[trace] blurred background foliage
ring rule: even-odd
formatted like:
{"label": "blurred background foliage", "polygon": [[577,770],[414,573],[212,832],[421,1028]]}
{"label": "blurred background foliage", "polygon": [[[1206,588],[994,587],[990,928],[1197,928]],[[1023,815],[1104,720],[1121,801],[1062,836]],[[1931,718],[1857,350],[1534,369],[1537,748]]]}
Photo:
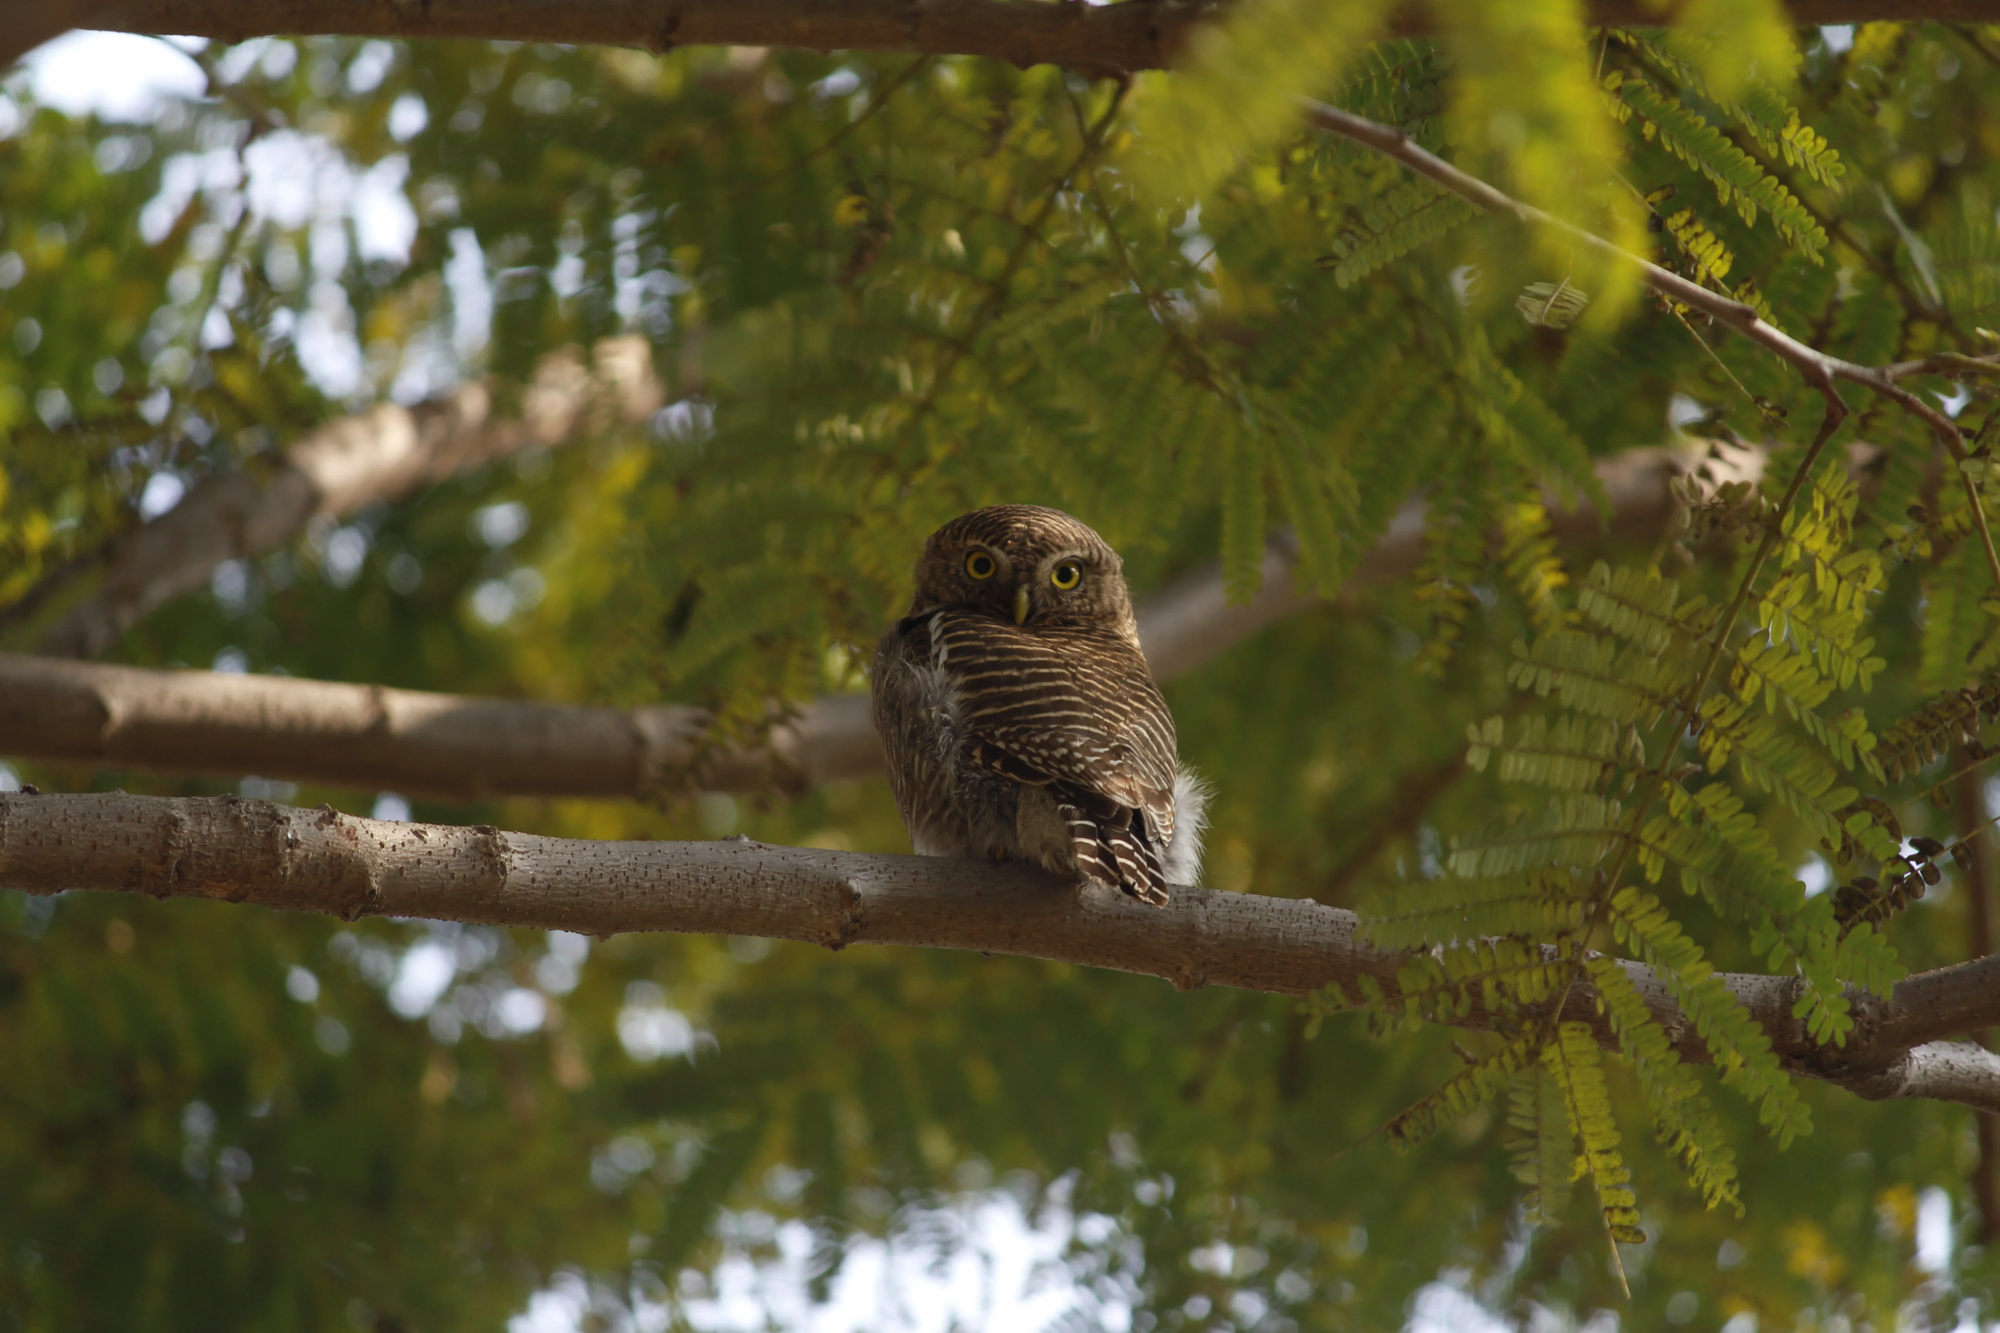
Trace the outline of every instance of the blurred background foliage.
{"label": "blurred background foliage", "polygon": [[[1694,275],[1766,301],[1781,327],[1856,361],[1979,349],[2000,274],[2000,30],[1885,24],[1784,33],[1756,6],[1706,49],[1578,30],[1561,5],[1453,6],[1446,38],[1348,47],[1305,42],[1308,7],[1275,5],[1188,90],[956,59],[693,48],[668,55],[509,44],[262,40],[195,53],[207,85],[135,125],[56,111],[16,80],[0,111],[0,644],[26,650],[62,602],[38,590],[209,473],[258,468],[305,427],[384,397],[413,402],[477,373],[517,387],[543,352],[629,329],[650,338],[670,402],[646,429],[521,455],[240,563],[128,634],[113,657],[497,695],[706,703],[728,731],[758,726],[770,701],[860,688],[872,640],[900,609],[921,536],[962,509],[1005,499],[1066,507],[1118,545],[1140,594],[1219,556],[1240,592],[1271,529],[1296,531],[1306,585],[1332,593],[1412,492],[1431,504],[1431,548],[1417,580],[1326,601],[1168,685],[1185,756],[1219,782],[1210,884],[1337,903],[1435,869],[1446,840],[1506,802],[1496,778],[1460,770],[1466,724],[1507,706],[1510,645],[1546,614],[1541,489],[1587,494],[1592,459],[1676,438],[1671,422],[1750,437],[1817,412],[1790,372],[1499,225],[1448,214],[1389,162],[1297,131],[1287,108],[1202,120],[1258,74],[1368,113]],[[1623,1303],[1587,1203],[1554,1228],[1525,1229],[1497,1106],[1398,1156],[1373,1131],[1460,1066],[1449,1032],[1376,1036],[1355,1016],[1314,1024],[1290,1002],[1017,960],[678,938],[591,939],[383,922],[346,926],[212,904],[0,897],[0,1326],[11,1328],[790,1328],[821,1298],[863,1302],[857,1327],[946,1327],[852,1284],[864,1260],[979,1252],[991,1207],[1041,1229],[1044,1327],[1275,1330],[1444,1326],[1942,1327],[1999,1314],[1971,1113],[1805,1087],[1815,1132],[1778,1153],[1737,1098],[1716,1097],[1739,1156],[1746,1215],[1703,1211],[1613,1068],[1646,1229]],[[620,806],[528,801],[454,807],[244,779],[245,794],[580,837],[715,837],[906,851],[885,784]],[[1933,691],[1966,683],[1965,642],[1926,629],[1939,572],[1921,558],[1894,567],[1872,629],[1887,665],[1865,705],[1878,730]],[[1861,402],[1845,441],[1881,445],[1861,530],[1880,540],[1924,490],[1933,445],[1911,422]],[[1967,956],[1970,896],[1949,880],[1890,928],[1912,968]],[[1661,129],[1662,95],[1702,112],[1744,159],[1760,212]],[[1608,533],[1596,553],[1726,593],[1732,561]],[[206,793],[216,785],[18,764],[0,777],[57,788]],[[1572,329],[1524,322],[1513,301],[1527,281],[1570,282],[1603,299]],[[1694,908],[1688,922],[1719,967],[1756,968],[1748,942]],[[1828,883],[1804,828],[1761,811],[1786,858]],[[1777,36],[1796,72],[1729,67]],[[1951,815],[1914,805],[1907,830],[1946,832]]]}

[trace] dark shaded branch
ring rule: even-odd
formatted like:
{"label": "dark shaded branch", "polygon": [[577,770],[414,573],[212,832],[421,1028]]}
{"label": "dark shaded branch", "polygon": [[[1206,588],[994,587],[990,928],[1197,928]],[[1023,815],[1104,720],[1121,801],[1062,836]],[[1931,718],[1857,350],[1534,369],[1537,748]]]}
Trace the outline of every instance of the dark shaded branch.
{"label": "dark shaded branch", "polygon": [[[251,772],[263,777],[457,799],[510,795],[627,798],[691,786],[730,791],[800,790],[829,780],[880,775],[881,753],[861,696],[831,696],[805,706],[756,750],[702,748],[703,715],[687,707],[613,708],[488,699],[276,677],[117,667],[0,653],[0,756],[234,779]],[[1141,637],[1157,678],[1182,674],[1310,601],[1292,591],[1292,546],[1280,537],[1267,547],[1262,589],[1248,604],[1228,604],[1219,568],[1205,567],[1146,598],[1139,607]],[[1700,462],[1699,451],[1633,450],[1602,461],[1597,469],[1614,506],[1606,517],[1588,508],[1555,516],[1557,534],[1579,542],[1599,537],[1606,523],[1623,536],[1647,540],[1660,534],[1675,509],[1669,483]],[[1413,501],[1362,563],[1350,591],[1405,575],[1421,560],[1424,510]]]}
{"label": "dark shaded branch", "polygon": [[[590,842],[463,827],[384,822],[231,797],[163,799],[131,795],[0,795],[0,886],[40,894],[86,889],[203,898],[338,915],[411,917],[604,934],[636,931],[732,934],[798,940],[838,949],[855,943],[946,948],[1042,958],[1159,977],[1184,990],[1213,984],[1301,997],[1333,987],[1354,999],[1365,977],[1393,999],[1404,955],[1365,943],[1352,913],[1303,900],[1176,887],[1166,909],[1147,908],[1102,885],[1077,888],[1025,868],[964,861],[767,846],[748,842]],[[1799,983],[1793,978],[1734,974],[1723,978],[1770,1034],[1777,1053],[1791,1072],[1835,1082],[1869,1098],[1935,1098],[2000,1110],[2000,1058],[1974,1044],[1938,1040],[2000,1019],[2000,968],[1969,964],[1909,978],[1887,999],[1868,999],[1846,1048],[1815,1047],[1790,1011]],[[1650,970],[1624,963],[1685,1059],[1707,1063],[1706,1047]],[[1562,1017],[1588,1022],[1607,1046],[1615,1040],[1590,988],[1579,986]],[[1490,1015],[1476,1009],[1452,1024],[1485,1029]],[[1947,998],[1953,1023],[1939,1019],[1939,1000]]]}
{"label": "dark shaded branch", "polygon": [[0,0],[0,69],[4,69],[38,46],[72,29],[115,25],[125,10],[113,0]]}
{"label": "dark shaded branch", "polygon": [[[1088,71],[1165,69],[1184,50],[1193,30],[1225,7],[1202,0],[1136,0],[1104,6],[1019,0],[429,0],[419,5],[370,0],[129,0],[99,7],[87,18],[94,26],[120,31],[209,37],[234,43],[256,35],[309,34],[592,43],[665,50],[679,46],[716,44],[985,56],[1023,65],[1054,63]],[[1933,20],[1973,24],[2000,21],[2000,4],[1990,0],[1791,0],[1786,7],[1796,25],[1881,20]],[[1672,10],[1636,0],[1588,0],[1585,21],[1592,26],[1657,26]],[[1404,3],[1388,25],[1404,36],[1430,30],[1426,8]],[[55,31],[24,42],[0,39],[0,65],[13,59]]]}

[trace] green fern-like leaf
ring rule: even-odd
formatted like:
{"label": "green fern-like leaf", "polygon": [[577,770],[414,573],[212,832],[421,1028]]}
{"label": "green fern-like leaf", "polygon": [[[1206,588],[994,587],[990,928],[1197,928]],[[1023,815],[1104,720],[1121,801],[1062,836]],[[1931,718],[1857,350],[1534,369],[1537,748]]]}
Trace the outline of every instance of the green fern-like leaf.
{"label": "green fern-like leaf", "polygon": [[1592,792],[1557,793],[1535,818],[1520,818],[1473,838],[1455,840],[1446,867],[1453,875],[1468,878],[1500,877],[1555,867],[1591,866],[1603,859],[1625,834],[1625,817],[1618,802]]}
{"label": "green fern-like leaf", "polygon": [[1017,344],[1031,343],[1043,338],[1053,329],[1088,315],[1125,290],[1129,282],[1122,274],[1108,272],[1094,275],[1068,291],[1044,301],[1020,302],[1011,305],[988,325],[985,336],[1001,349]]}
{"label": "green fern-like leaf", "polygon": [[[1651,820],[1641,835],[1641,860],[1649,865],[1670,862],[1681,868],[1684,888],[1704,897],[1726,916],[1752,925],[1752,946],[1777,973],[1798,975],[1804,984],[1795,1011],[1816,1040],[1842,1042],[1854,1024],[1844,986],[1849,979],[1871,987],[1891,984],[1904,973],[1886,939],[1873,932],[1850,942],[1844,939],[1830,898],[1805,899],[1802,885],[1780,863],[1766,834],[1726,784],[1714,783],[1691,795],[1672,785],[1668,789],[1668,814]],[[1879,851],[1894,849],[1865,825],[1872,818],[1864,813],[1848,817],[1848,832],[1877,838]]]}
{"label": "green fern-like leaf", "polygon": [[1338,285],[1349,288],[1361,279],[1477,215],[1478,211],[1463,199],[1425,180],[1414,180],[1403,183],[1369,204],[1354,224],[1337,236],[1322,264],[1331,268]]}
{"label": "green fern-like leaf", "polygon": [[1711,899],[1716,907],[1734,919],[1753,919],[1757,913],[1784,915],[1796,911],[1803,898],[1803,887],[1779,857],[1765,828],[1746,810],[1744,800],[1727,783],[1711,783],[1690,794],[1676,783],[1666,787],[1667,811],[1673,818],[1686,820],[1717,838],[1718,855],[1693,862],[1727,877],[1741,902],[1755,905],[1750,912],[1733,909],[1722,899]]}
{"label": "green fern-like leaf", "polygon": [[1612,1116],[1610,1096],[1594,1035],[1588,1024],[1568,1020],[1560,1024],[1557,1039],[1543,1047],[1541,1062],[1561,1088],[1572,1125],[1582,1148],[1583,1164],[1593,1183],[1606,1229],[1616,1244],[1643,1244],[1647,1237],[1640,1227],[1635,1195],[1630,1186],[1630,1172],[1623,1162],[1620,1136]]}
{"label": "green fern-like leaf", "polygon": [[1261,586],[1266,526],[1265,435],[1254,420],[1244,420],[1245,413],[1228,418],[1229,426],[1221,439],[1224,480],[1222,496],[1222,556],[1226,593],[1232,602],[1247,602]]}
{"label": "green fern-like leaf", "polygon": [[1943,296],[1952,311],[1967,319],[1991,319],[1991,313],[2000,303],[2000,231],[1989,209],[1975,207],[1969,199],[1957,216],[1942,226],[1926,230]]}
{"label": "green fern-like leaf", "polygon": [[[1719,290],[1728,291],[1726,280],[1735,263],[1735,256],[1725,241],[1691,208],[1681,208],[1661,219],[1663,228],[1685,261],[1690,276],[1703,285]],[[1674,309],[1685,315],[1690,308],[1676,302]]]}
{"label": "green fern-like leaf", "polygon": [[1490,937],[1511,936],[1544,941],[1581,929],[1589,904],[1564,872],[1534,871],[1474,880],[1449,876],[1396,886],[1367,901],[1362,914],[1362,933],[1369,942],[1386,949],[1426,949],[1434,945],[1468,943]]}
{"label": "green fern-like leaf", "polygon": [[1594,954],[1585,966],[1658,1124],[1659,1133],[1709,1207],[1731,1206],[1739,1217],[1743,1215],[1733,1149],[1727,1144],[1720,1121],[1701,1089],[1700,1079],[1682,1060],[1619,960]]}
{"label": "green fern-like leaf", "polygon": [[1966,686],[1981,675],[1979,656],[1993,636],[1994,616],[1986,609],[1993,589],[1984,554],[1975,540],[1961,540],[1935,568],[1925,586],[1927,604],[1922,633],[1919,687],[1930,694]]}
{"label": "green fern-like leaf", "polygon": [[1771,715],[1792,717],[1846,769],[1852,769],[1869,759],[1875,742],[1862,713],[1851,709],[1834,719],[1824,718],[1816,709],[1834,689],[1835,681],[1819,674],[1810,656],[1794,652],[1782,642],[1753,635],[1732,654],[1731,687],[1747,702],[1761,701]]}
{"label": "green fern-like leaf", "polygon": [[1479,466],[1443,480],[1430,500],[1424,533],[1425,555],[1416,572],[1412,601],[1429,616],[1429,626],[1413,666],[1420,674],[1439,675],[1455,654],[1478,598],[1474,588],[1486,569],[1487,535],[1482,519],[1486,496],[1490,489],[1490,470]]}
{"label": "green fern-like leaf", "polygon": [[1515,1073],[1535,1059],[1537,1042],[1532,1034],[1516,1037],[1465,1068],[1416,1104],[1395,1115],[1385,1127],[1390,1143],[1401,1149],[1411,1148],[1495,1097]]}
{"label": "green fern-like leaf", "polygon": [[1831,894],[1809,900],[1796,915],[1762,922],[1750,941],[1753,949],[1764,955],[1773,971],[1798,974],[1804,984],[1792,1013],[1805,1021],[1809,1035],[1816,1041],[1843,1044],[1855,1025],[1845,987],[1849,979],[1883,993],[1906,973],[1888,942],[1872,925],[1842,934]]}
{"label": "green fern-like leaf", "polygon": [[1587,620],[1607,629],[1653,655],[1665,653],[1679,635],[1691,634],[1705,638],[1710,630],[1706,599],[1692,598],[1684,604],[1679,601],[1677,582],[1660,578],[1655,570],[1623,567],[1614,570],[1605,562],[1597,561],[1590,570],[1579,593],[1579,609]]}
{"label": "green fern-like leaf", "polygon": [[1909,316],[1894,288],[1872,273],[1851,279],[1855,292],[1834,307],[1834,316],[1825,340],[1819,344],[1827,352],[1868,365],[1878,365],[1895,359],[1906,338]]}
{"label": "green fern-like leaf", "polygon": [[1712,46],[1703,36],[1680,27],[1651,33],[1614,28],[1612,38],[1640,53],[1666,77],[1683,89],[1710,101],[1745,130],[1767,156],[1782,158],[1787,164],[1805,171],[1812,179],[1825,186],[1837,187],[1846,167],[1824,137],[1802,121],[1799,111],[1766,83],[1752,79],[1734,99],[1718,96],[1700,69]]}
{"label": "green fern-like leaf", "polygon": [[1406,1003],[1422,1016],[1433,1021],[1462,1021],[1476,1010],[1492,1013],[1514,1012],[1548,1002],[1566,986],[1571,971],[1566,958],[1570,941],[1547,947],[1524,939],[1491,938],[1468,941],[1408,957],[1399,969],[1398,985]]}
{"label": "green fern-like leaf", "polygon": [[1746,783],[1775,795],[1824,840],[1838,840],[1837,812],[1859,794],[1851,787],[1839,785],[1839,774],[1829,762],[1798,739],[1782,731],[1774,718],[1752,714],[1753,704],[1714,693],[1703,700],[1698,712],[1703,727],[1697,742],[1711,772],[1720,772],[1733,756]]}
{"label": "green fern-like leaf", "polygon": [[1602,787],[1628,753],[1619,728],[1608,720],[1563,713],[1553,720],[1536,714],[1517,720],[1512,740],[1506,739],[1503,721],[1498,716],[1468,727],[1468,764],[1483,771],[1495,751],[1501,755],[1500,776],[1505,781],[1543,786],[1562,791],[1583,791]]}
{"label": "green fern-like leaf", "polygon": [[1558,413],[1496,357],[1485,333],[1475,330],[1467,339],[1459,375],[1471,391],[1470,402],[1482,428],[1498,452],[1515,458],[1535,486],[1552,485],[1561,504],[1574,505],[1579,497],[1586,497],[1603,513],[1611,508],[1600,479],[1596,475],[1589,451]]}
{"label": "green fern-like leaf", "polygon": [[1436,121],[1445,108],[1444,79],[1451,60],[1430,39],[1397,39],[1374,44],[1361,56],[1336,100],[1343,106],[1374,119],[1397,125],[1426,147],[1435,147]]}
{"label": "green fern-like leaf", "polygon": [[1612,922],[1617,939],[1658,974],[1709,1049],[1724,1083],[1757,1105],[1761,1121],[1784,1146],[1811,1129],[1810,1113],[1772,1049],[1768,1036],[1713,971],[1701,952],[1652,896],[1630,886],[1617,892],[1612,901]]}
{"label": "green fern-like leaf", "polygon": [[1135,512],[1150,515],[1148,532],[1168,532],[1183,510],[1204,488],[1200,479],[1213,474],[1215,441],[1228,426],[1222,422],[1233,414],[1232,406],[1206,387],[1187,382],[1162,356],[1151,375],[1136,375],[1113,397],[1103,399],[1098,418],[1107,437],[1139,442],[1152,453],[1148,465],[1138,471],[1131,500]]}
{"label": "green fern-like leaf", "polygon": [[1509,683],[1544,696],[1553,695],[1565,708],[1649,730],[1662,715],[1681,706],[1681,692],[1693,684],[1695,665],[1684,650],[1652,654],[1637,646],[1622,647],[1612,638],[1578,631],[1556,631],[1515,643],[1515,660],[1509,669]]}
{"label": "green fern-like leaf", "polygon": [[1810,260],[1818,261],[1828,242],[1824,229],[1789,189],[1725,137],[1699,113],[1643,77],[1615,71],[1606,77],[1607,90],[1627,114],[1637,114],[1651,137],[1700,172],[1715,186],[1721,204],[1734,207],[1745,223],[1754,223],[1760,208],[1769,215],[1773,226],[1787,243]]}
{"label": "green fern-like leaf", "polygon": [[1874,675],[1886,666],[1886,660],[1873,654],[1874,640],[1862,632],[1867,620],[1861,608],[1853,606],[1843,610],[1827,610],[1813,593],[1811,572],[1793,568],[1782,573],[1762,594],[1757,609],[1758,629],[1775,641],[1790,641],[1813,654],[1820,670],[1840,689],[1872,689]]}
{"label": "green fern-like leaf", "polygon": [[1804,899],[1802,885],[1778,861],[1768,837],[1726,783],[1714,783],[1691,795],[1674,785],[1667,786],[1668,811],[1649,820],[1639,839],[1639,860],[1654,880],[1667,863],[1679,868],[1684,889],[1705,898],[1728,918],[1749,923],[1755,950],[1768,956],[1773,971],[1797,975],[1805,982],[1797,1010],[1817,1039],[1841,1041],[1853,1025],[1842,979],[1846,967],[1894,966],[1893,957],[1881,960],[1844,958],[1830,901]]}
{"label": "green fern-like leaf", "polygon": [[1516,1178],[1529,1187],[1523,1205],[1524,1219],[1532,1225],[1553,1225],[1559,1222],[1570,1198],[1575,1175],[1576,1133],[1562,1089],[1545,1064],[1538,1062],[1515,1073],[1509,1083],[1508,1124],[1513,1134],[1512,1170]]}
{"label": "green fern-like leaf", "polygon": [[1283,501],[1293,521],[1302,566],[1319,594],[1331,595],[1347,576],[1349,562],[1340,533],[1351,526],[1356,495],[1353,480],[1330,449],[1313,447],[1305,430],[1274,397],[1265,397],[1259,415],[1269,428],[1268,450]]}
{"label": "green fern-like leaf", "polygon": [[1883,574],[1879,554],[1871,548],[1850,549],[1860,493],[1843,465],[1833,460],[1821,468],[1807,489],[1806,503],[1786,515],[1782,521],[1783,545],[1778,549],[1781,569],[1808,561],[1813,573],[1815,597],[1829,611],[1858,611],[1865,608],[1868,598],[1882,590]]}

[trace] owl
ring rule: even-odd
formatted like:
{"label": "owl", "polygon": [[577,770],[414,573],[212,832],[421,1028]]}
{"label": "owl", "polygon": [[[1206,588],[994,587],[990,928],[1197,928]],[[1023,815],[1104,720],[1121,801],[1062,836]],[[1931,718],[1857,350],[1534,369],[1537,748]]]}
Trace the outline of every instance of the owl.
{"label": "owl", "polygon": [[1166,885],[1197,882],[1207,790],[1178,764],[1174,723],[1141,649],[1119,556],[1094,530],[1066,513],[1036,506],[1003,505],[970,512],[939,529],[924,545],[910,611],[881,639],[872,668],[872,714],[886,751],[895,796],[918,854],[1026,861],[1058,874],[1096,879],[1155,907],[1167,901]]}

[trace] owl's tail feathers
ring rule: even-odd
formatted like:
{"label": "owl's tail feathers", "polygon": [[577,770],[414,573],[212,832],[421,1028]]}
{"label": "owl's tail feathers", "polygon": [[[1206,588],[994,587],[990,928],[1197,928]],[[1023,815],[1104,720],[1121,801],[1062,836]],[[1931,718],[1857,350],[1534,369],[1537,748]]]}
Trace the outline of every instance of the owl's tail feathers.
{"label": "owl's tail feathers", "polygon": [[1065,803],[1058,807],[1069,829],[1079,871],[1086,876],[1116,887],[1150,906],[1164,906],[1168,900],[1159,855],[1147,837],[1141,815],[1114,805],[1109,815]]}
{"label": "owl's tail feathers", "polygon": [[1215,792],[1214,784],[1184,765],[1178,768],[1174,790],[1174,816],[1172,836],[1159,858],[1166,883],[1182,885],[1198,885],[1201,879],[1204,835],[1208,825],[1209,803]]}

